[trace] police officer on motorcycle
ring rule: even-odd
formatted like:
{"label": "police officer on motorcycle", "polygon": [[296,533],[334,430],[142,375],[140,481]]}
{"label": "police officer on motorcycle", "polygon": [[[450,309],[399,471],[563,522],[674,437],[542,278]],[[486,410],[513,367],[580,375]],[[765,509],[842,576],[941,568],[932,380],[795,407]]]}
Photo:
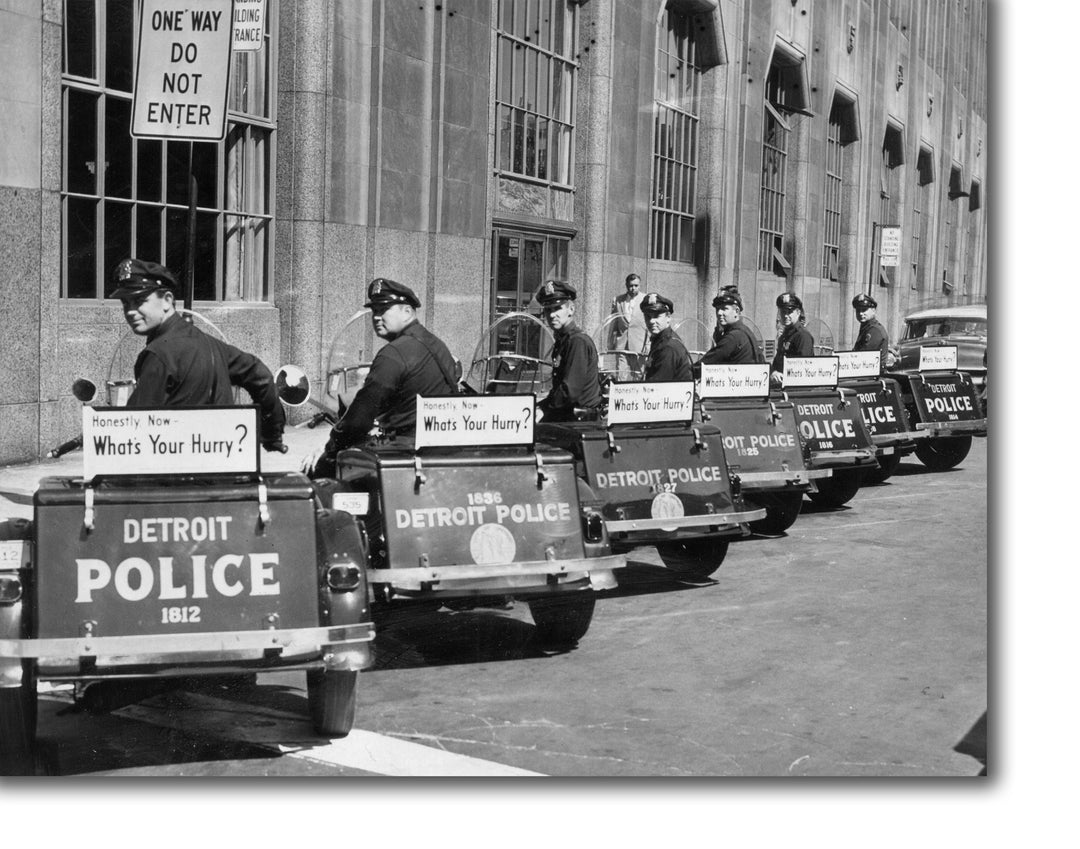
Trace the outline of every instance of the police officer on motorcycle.
{"label": "police officer on motorcycle", "polygon": [[880,352],[881,366],[885,369],[889,343],[887,331],[876,318],[877,301],[867,294],[859,294],[853,298],[852,305],[860,325],[860,329],[852,350],[857,351],[868,351],[875,350]]}
{"label": "police officer on motorcycle", "polygon": [[776,300],[779,320],[782,330],[777,340],[776,353],[771,365],[771,379],[774,383],[783,384],[784,361],[786,356],[801,357],[812,357],[814,352],[814,340],[812,335],[805,327],[805,312],[801,300],[792,292],[783,292]]}
{"label": "police officer on motorcycle", "polygon": [[641,308],[650,336],[650,348],[644,376],[645,381],[693,381],[692,366],[690,357],[684,344],[671,327],[674,308],[672,300],[655,293],[648,293],[642,301]]}
{"label": "police officer on motorcycle", "polygon": [[272,373],[260,359],[204,332],[183,318],[175,307],[180,286],[172,272],[158,263],[129,258],[118,263],[111,278],[115,287],[108,297],[121,300],[125,319],[135,334],[146,337],[146,346],[138,355],[134,368],[136,385],[127,402],[127,406],[150,406],[154,407],[232,405],[234,401],[232,386],[239,386],[246,390],[260,410],[261,440],[265,449],[285,452],[282,438],[285,422],[285,413],[277,394]]}
{"label": "police officer on motorcycle", "polygon": [[576,288],[564,281],[549,280],[540,286],[535,296],[541,307],[544,320],[554,333],[552,389],[537,405],[545,420],[551,422],[562,422],[578,420],[578,410],[588,411],[585,415],[597,410],[602,403],[598,370],[598,356],[594,342],[576,323],[574,316],[575,312]]}
{"label": "police officer on motorcycle", "polygon": [[302,471],[319,476],[332,475],[334,459],[340,449],[364,443],[377,420],[385,438],[414,436],[416,424],[416,397],[458,394],[457,364],[446,345],[419,322],[416,313],[421,304],[414,291],[405,285],[386,278],[376,278],[369,285],[366,306],[372,310],[372,323],[375,334],[388,341],[374,356],[369,374],[342,417],[334,426],[321,456],[310,455],[302,461]]}
{"label": "police officer on motorcycle", "polygon": [[718,334],[714,338],[714,345],[704,355],[701,360],[702,364],[751,363],[761,363],[762,358],[755,340],[741,319],[743,307],[741,296],[734,287],[725,287],[725,289],[713,299],[712,304],[716,312]]}

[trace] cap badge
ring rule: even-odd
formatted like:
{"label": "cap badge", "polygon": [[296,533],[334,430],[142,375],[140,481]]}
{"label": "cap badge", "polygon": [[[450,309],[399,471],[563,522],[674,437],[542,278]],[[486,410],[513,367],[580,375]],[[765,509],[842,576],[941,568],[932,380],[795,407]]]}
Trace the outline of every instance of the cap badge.
{"label": "cap badge", "polygon": [[376,295],[381,294],[382,290],[382,279],[377,279],[371,284],[370,291],[370,295]]}
{"label": "cap badge", "polygon": [[132,264],[130,259],[124,259],[116,271],[116,279],[119,281],[131,279],[132,275],[131,270]]}
{"label": "cap badge", "polygon": [[657,302],[657,297],[655,293],[650,293],[647,298],[649,304],[654,306]]}
{"label": "cap badge", "polygon": [[552,281],[546,281],[543,287],[543,290],[546,295],[554,295],[554,285]]}

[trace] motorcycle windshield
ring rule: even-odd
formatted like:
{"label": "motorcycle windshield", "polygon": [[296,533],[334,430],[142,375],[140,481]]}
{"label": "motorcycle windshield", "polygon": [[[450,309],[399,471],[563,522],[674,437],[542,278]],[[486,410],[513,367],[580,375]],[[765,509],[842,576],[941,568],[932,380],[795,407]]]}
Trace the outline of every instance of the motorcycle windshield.
{"label": "motorcycle windshield", "polygon": [[[134,368],[137,357],[146,345],[146,338],[129,332],[123,332],[111,355],[106,378],[108,404],[115,406],[124,406],[134,387]],[[180,314],[193,320],[195,326],[208,335],[227,343],[229,341],[219,327],[205,316],[192,310],[177,308]],[[251,404],[252,400],[247,392],[239,387],[233,387],[233,400],[235,404],[244,405]]]}
{"label": "motorcycle windshield", "polygon": [[593,335],[593,340],[598,351],[600,376],[621,381],[642,381],[649,348],[649,336],[644,326],[636,323],[628,323],[623,316],[614,314],[607,316]]}
{"label": "motorcycle windshield", "polygon": [[365,307],[356,312],[335,335],[331,343],[321,386],[317,387],[313,399],[316,404],[333,413],[339,414],[346,409],[366,378],[376,351],[385,343],[374,331],[371,320],[371,310]]}
{"label": "motorcycle windshield", "polygon": [[672,324],[672,328],[686,347],[692,361],[696,363],[713,344],[713,329],[697,318],[685,318]]}
{"label": "motorcycle windshield", "polygon": [[499,316],[482,335],[473,355],[464,383],[476,394],[508,394],[531,393],[541,397],[550,392],[552,380],[552,352],[555,336],[539,317],[526,312],[514,312]]}

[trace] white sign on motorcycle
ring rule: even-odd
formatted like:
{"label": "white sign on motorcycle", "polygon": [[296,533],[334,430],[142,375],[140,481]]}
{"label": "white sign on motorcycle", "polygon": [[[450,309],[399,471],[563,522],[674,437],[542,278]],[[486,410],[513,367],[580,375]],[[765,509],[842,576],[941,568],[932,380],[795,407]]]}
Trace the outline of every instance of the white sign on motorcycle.
{"label": "white sign on motorcycle", "polygon": [[143,0],[139,26],[139,38],[130,130],[133,137],[181,139],[193,141],[222,140],[225,134],[229,76],[232,45],[233,0]]}
{"label": "white sign on motorcycle", "polygon": [[957,346],[922,346],[920,350],[920,356],[919,371],[943,370],[957,370]]}
{"label": "white sign on motorcycle", "polygon": [[769,393],[769,365],[764,363],[742,363],[740,364],[702,364],[698,391],[700,398],[754,398],[767,397]]}
{"label": "white sign on motorcycle", "polygon": [[615,382],[610,385],[607,420],[609,424],[638,424],[642,423],[691,421],[693,414],[694,383],[690,381],[671,381],[667,382]]}
{"label": "white sign on motorcycle", "polygon": [[880,375],[881,358],[879,351],[844,351],[835,353],[839,360],[839,375],[840,379],[851,378],[876,377]]}
{"label": "white sign on motorcycle", "polygon": [[83,407],[83,477],[88,481],[99,475],[114,476],[156,474],[170,475],[220,473],[258,474],[260,468],[257,408],[252,406],[188,408],[133,408]]}
{"label": "white sign on motorcycle", "polygon": [[839,358],[834,355],[815,357],[785,357],[783,385],[785,389],[795,387],[820,387],[825,386],[836,387],[839,373]]}
{"label": "white sign on motorcycle", "polygon": [[415,447],[453,447],[532,444],[535,415],[535,397],[530,394],[513,395],[417,397],[417,407]]}

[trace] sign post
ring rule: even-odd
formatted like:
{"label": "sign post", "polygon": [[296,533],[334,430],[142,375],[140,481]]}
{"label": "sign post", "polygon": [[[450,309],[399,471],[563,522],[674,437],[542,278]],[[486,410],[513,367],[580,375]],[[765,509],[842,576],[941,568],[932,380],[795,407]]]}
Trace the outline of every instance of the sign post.
{"label": "sign post", "polygon": [[139,24],[139,35],[130,129],[132,137],[189,142],[189,198],[184,301],[189,310],[193,308],[196,222],[198,186],[193,167],[194,142],[199,141],[220,141],[225,137],[233,34],[233,0],[142,0]]}

